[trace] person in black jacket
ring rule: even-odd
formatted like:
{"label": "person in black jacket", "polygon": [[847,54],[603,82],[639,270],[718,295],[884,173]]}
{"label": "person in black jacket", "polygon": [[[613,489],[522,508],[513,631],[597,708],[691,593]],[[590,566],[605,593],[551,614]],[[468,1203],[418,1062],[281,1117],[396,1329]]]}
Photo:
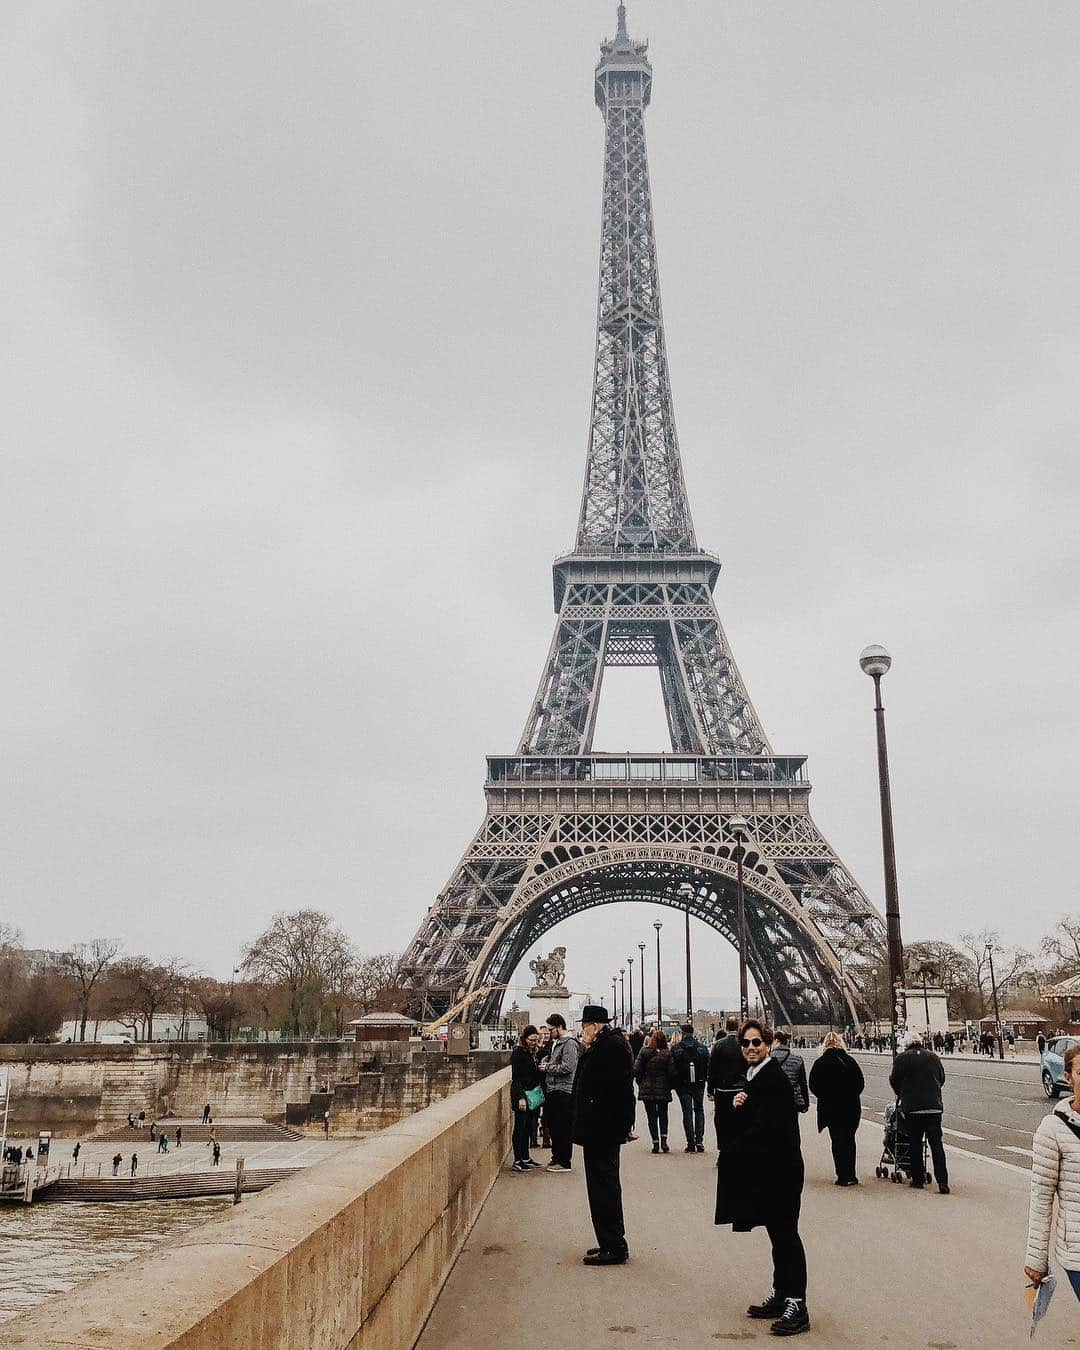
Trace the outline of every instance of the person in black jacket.
{"label": "person in black jacket", "polygon": [[653,1032],[645,1046],[638,1055],[634,1064],[634,1077],[638,1084],[639,1098],[645,1105],[654,1154],[669,1152],[668,1137],[668,1109],[676,1079],[676,1071],[665,1033],[658,1029]]}
{"label": "person in black jacket", "polygon": [[624,1264],[628,1258],[619,1170],[620,1150],[632,1128],[635,1115],[633,1060],[627,1039],[610,1028],[608,1010],[595,1004],[583,1008],[581,1034],[585,1048],[579,1059],[573,1087],[573,1139],[581,1147],[591,1217],[599,1246],[588,1251],[583,1263],[596,1266]]}
{"label": "person in black jacket", "polygon": [[744,1079],[745,1065],[740,1050],[738,1033],[739,1023],[737,1018],[729,1016],[726,1020],[726,1035],[717,1038],[710,1053],[707,1078],[707,1097],[714,1105],[714,1123],[718,1150],[722,1148],[731,1118],[731,1105],[735,1094]]}
{"label": "person in black jacket", "polygon": [[772,1294],[761,1303],[748,1307],[747,1316],[757,1319],[774,1319],[769,1331],[778,1335],[798,1334],[811,1326],[806,1307],[806,1257],[798,1230],[804,1174],[796,1105],[789,1081],[770,1052],[772,1029],[750,1018],[740,1028],[739,1041],[746,1068],[746,1084],[735,1093],[725,1141],[718,1158],[715,1223],[731,1224],[734,1232],[745,1232],[764,1225],[771,1241],[774,1270]]}
{"label": "person in black jacket", "polygon": [[681,1038],[671,1051],[677,1077],[676,1085],[682,1111],[684,1132],[686,1140],[686,1152],[704,1152],[704,1131],[705,1127],[704,1100],[708,1072],[709,1052],[694,1034],[692,1022],[681,1027]]}
{"label": "person in black jacket", "polygon": [[921,1190],[925,1184],[923,1157],[923,1137],[928,1142],[933,1163],[934,1174],[940,1193],[949,1194],[948,1172],[942,1136],[943,1103],[941,1089],[945,1080],[944,1070],[938,1055],[924,1047],[917,1032],[909,1030],[905,1043],[905,1048],[895,1060],[889,1081],[898,1098],[905,1118],[911,1158],[911,1187]]}
{"label": "person in black jacket", "polygon": [[856,1166],[856,1133],[861,1115],[861,1094],[865,1085],[861,1068],[846,1050],[843,1037],[831,1031],[823,1038],[821,1055],[812,1066],[809,1078],[809,1088],[817,1099],[818,1132],[829,1129],[837,1186],[857,1185]]}
{"label": "person in black jacket", "polygon": [[512,1140],[514,1156],[513,1171],[522,1172],[541,1166],[529,1154],[530,1133],[535,1111],[529,1107],[526,1091],[540,1087],[543,1079],[536,1058],[540,1038],[536,1026],[529,1025],[524,1028],[511,1055],[511,1100],[514,1112],[514,1119]]}

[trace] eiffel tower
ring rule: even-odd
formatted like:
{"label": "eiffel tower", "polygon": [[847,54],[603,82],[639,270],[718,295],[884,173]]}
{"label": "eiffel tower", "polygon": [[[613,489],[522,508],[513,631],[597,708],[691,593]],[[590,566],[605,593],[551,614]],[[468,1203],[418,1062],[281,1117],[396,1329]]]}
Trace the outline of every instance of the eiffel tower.
{"label": "eiffel tower", "polygon": [[[664,336],[644,120],[653,87],[647,43],[631,40],[620,3],[616,38],[602,43],[594,91],[606,128],[596,353],[588,455],[575,550],[554,562],[555,633],[516,754],[488,757],[485,821],[400,960],[398,978],[417,1014],[434,1020],[467,993],[479,991],[469,1018],[494,1019],[507,981],[528,949],[552,926],[588,908],[622,901],[643,901],[686,909],[737,945],[737,836],[728,821],[741,818],[748,966],[772,1018],[791,1025],[857,1017],[866,1009],[859,978],[884,949],[885,923],[810,818],[805,756],[774,754],[737,668],[712,599],[721,563],[696,543],[677,440]],[[658,666],[672,752],[642,755],[593,753],[592,746],[603,672],[613,666]]]}

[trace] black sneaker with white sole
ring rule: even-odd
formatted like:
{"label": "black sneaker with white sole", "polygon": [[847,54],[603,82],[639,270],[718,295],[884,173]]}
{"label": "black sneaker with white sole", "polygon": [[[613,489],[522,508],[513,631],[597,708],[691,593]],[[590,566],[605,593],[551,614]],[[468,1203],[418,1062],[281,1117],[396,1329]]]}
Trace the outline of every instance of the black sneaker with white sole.
{"label": "black sneaker with white sole", "polygon": [[782,1316],[770,1326],[770,1334],[777,1336],[785,1336],[797,1334],[806,1331],[810,1328],[810,1321],[804,1299],[786,1298]]}

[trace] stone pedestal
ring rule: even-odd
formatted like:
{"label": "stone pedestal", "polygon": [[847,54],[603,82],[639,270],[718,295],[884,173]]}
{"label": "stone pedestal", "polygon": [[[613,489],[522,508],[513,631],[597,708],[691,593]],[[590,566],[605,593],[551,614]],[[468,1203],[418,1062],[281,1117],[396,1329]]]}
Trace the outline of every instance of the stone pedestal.
{"label": "stone pedestal", "polygon": [[529,993],[529,1006],[530,1022],[539,1028],[552,1013],[559,1013],[569,1027],[570,1023],[569,1012],[570,990],[563,986],[536,986]]}
{"label": "stone pedestal", "polygon": [[[923,1034],[945,1033],[949,1030],[948,1019],[947,996],[941,987],[927,986],[925,1001],[922,985],[904,990],[907,1029]],[[929,1022],[927,1016],[927,1007],[929,1011]]]}

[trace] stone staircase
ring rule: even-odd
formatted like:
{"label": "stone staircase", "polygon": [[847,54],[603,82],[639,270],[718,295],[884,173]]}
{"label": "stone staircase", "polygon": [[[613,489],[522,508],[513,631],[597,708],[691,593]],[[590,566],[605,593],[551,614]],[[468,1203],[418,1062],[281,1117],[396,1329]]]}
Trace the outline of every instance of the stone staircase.
{"label": "stone staircase", "polygon": [[[239,1119],[231,1118],[213,1122],[217,1140],[222,1143],[267,1143],[297,1141],[305,1137],[301,1132],[257,1119]],[[157,1122],[159,1129],[168,1133],[171,1141],[178,1125],[183,1127],[183,1144],[206,1144],[210,1128],[197,1119],[163,1118]],[[156,1147],[149,1139],[149,1117],[143,1129],[131,1129],[125,1124],[95,1135],[94,1142],[129,1144],[133,1143],[152,1148]]]}

